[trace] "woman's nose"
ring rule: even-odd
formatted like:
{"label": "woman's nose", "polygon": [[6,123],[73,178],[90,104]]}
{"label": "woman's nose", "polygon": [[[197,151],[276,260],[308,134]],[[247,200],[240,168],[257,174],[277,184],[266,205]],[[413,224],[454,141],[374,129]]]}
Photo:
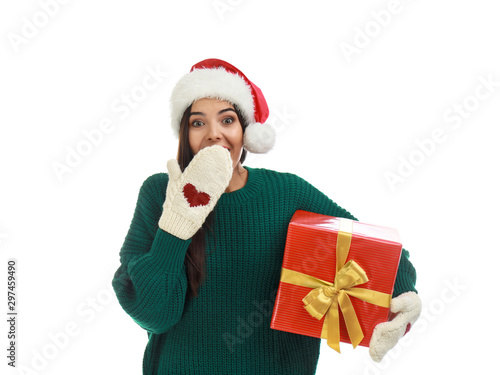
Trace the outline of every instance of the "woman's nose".
{"label": "woman's nose", "polygon": [[208,132],[207,137],[212,140],[216,139],[220,139],[222,135],[221,130],[218,124],[214,122],[211,122],[208,127]]}

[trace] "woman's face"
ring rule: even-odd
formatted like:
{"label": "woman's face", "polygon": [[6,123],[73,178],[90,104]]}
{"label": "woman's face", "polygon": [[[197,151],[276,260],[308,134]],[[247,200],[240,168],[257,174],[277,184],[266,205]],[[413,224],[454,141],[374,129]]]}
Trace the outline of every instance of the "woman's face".
{"label": "woman's face", "polygon": [[188,135],[189,143],[192,153],[195,154],[203,148],[215,145],[220,145],[229,149],[233,163],[233,168],[236,168],[240,159],[243,148],[243,130],[233,105],[227,102],[212,98],[203,98],[193,103],[188,121]]}

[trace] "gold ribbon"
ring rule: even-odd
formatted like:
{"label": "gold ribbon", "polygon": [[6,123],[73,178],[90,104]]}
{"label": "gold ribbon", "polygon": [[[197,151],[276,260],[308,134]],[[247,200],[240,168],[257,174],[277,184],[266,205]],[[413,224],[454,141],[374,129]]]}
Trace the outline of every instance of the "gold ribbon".
{"label": "gold ribbon", "polygon": [[322,329],[321,337],[327,339],[327,344],[340,353],[339,307],[343,315],[349,337],[354,348],[361,342],[364,336],[349,295],[378,306],[389,307],[392,295],[357,287],[356,286],[365,283],[369,280],[364,270],[353,259],[345,263],[350,247],[352,235],[352,220],[340,217],[340,225],[337,238],[336,248],[337,270],[333,284],[309,275],[288,269],[282,268],[280,281],[304,287],[313,288],[302,300],[305,308],[312,317],[321,320],[326,315]]}

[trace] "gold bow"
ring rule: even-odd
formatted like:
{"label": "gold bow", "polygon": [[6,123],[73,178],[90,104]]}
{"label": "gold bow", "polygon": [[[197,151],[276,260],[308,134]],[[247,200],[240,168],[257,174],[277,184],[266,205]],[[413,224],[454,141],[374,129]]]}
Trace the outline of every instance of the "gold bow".
{"label": "gold bow", "polygon": [[311,316],[319,320],[326,314],[322,329],[321,338],[327,338],[327,344],[340,353],[339,307],[343,315],[349,337],[354,348],[361,342],[364,336],[351,301],[349,295],[378,306],[389,307],[392,295],[357,287],[356,286],[365,283],[369,280],[364,270],[353,260],[345,263],[350,247],[352,235],[352,220],[340,217],[340,225],[338,233],[336,246],[337,270],[333,284],[303,273],[284,268],[282,270],[280,281],[296,285],[313,288],[302,300],[305,308]]}

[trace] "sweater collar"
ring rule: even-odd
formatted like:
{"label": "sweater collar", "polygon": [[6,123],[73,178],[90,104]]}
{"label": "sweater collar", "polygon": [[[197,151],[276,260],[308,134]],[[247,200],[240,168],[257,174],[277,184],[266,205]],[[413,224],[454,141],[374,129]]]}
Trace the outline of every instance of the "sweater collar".
{"label": "sweater collar", "polygon": [[219,205],[233,204],[240,203],[246,201],[250,199],[263,187],[264,181],[261,170],[259,169],[243,166],[248,172],[248,178],[247,182],[243,188],[231,192],[222,194],[217,203]]}

